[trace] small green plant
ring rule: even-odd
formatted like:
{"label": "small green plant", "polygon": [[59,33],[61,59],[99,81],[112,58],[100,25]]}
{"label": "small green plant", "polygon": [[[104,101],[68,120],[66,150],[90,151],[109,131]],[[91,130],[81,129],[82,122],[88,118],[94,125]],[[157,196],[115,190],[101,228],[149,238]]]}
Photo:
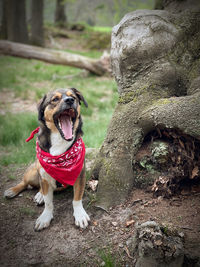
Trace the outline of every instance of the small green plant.
{"label": "small green plant", "polygon": [[8,177],[10,180],[15,180],[16,178],[16,176],[11,174],[9,174]]}
{"label": "small green plant", "polygon": [[169,230],[168,225],[166,225],[161,228],[162,232],[166,235],[168,235]]}
{"label": "small green plant", "polygon": [[20,209],[20,213],[24,215],[31,216],[35,215],[36,213],[36,211],[29,207],[21,207]]}
{"label": "small green plant", "polygon": [[89,199],[89,201],[87,207],[89,207],[97,201],[96,194],[91,192],[87,191],[87,195]]}
{"label": "small green plant", "polygon": [[99,250],[99,254],[101,259],[103,262],[105,267],[115,267],[120,265],[117,265],[115,257],[113,256],[110,249],[109,248],[107,249]]}

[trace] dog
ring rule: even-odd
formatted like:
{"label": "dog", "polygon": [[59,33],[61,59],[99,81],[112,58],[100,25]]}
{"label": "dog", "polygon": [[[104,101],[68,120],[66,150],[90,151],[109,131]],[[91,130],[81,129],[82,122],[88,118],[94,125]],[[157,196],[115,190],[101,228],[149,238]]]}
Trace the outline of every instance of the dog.
{"label": "dog", "polygon": [[[87,108],[88,105],[81,92],[74,88],[68,89],[59,89],[45,95],[38,104],[38,116],[39,126],[26,141],[28,141],[34,137],[34,134],[38,133],[36,145],[37,156],[36,160],[26,171],[21,182],[5,191],[4,196],[8,198],[13,198],[29,186],[41,188],[34,198],[34,200],[38,205],[45,204],[45,207],[42,213],[36,221],[34,230],[39,231],[48,227],[53,217],[53,191],[59,189],[58,185],[73,185],[74,196],[72,202],[75,221],[75,225],[81,228],[86,228],[91,220],[82,205],[82,199],[86,183],[85,174],[85,147],[81,137],[83,135],[82,126],[82,120],[80,112],[80,106],[82,102]],[[68,180],[65,181],[66,176]]]}

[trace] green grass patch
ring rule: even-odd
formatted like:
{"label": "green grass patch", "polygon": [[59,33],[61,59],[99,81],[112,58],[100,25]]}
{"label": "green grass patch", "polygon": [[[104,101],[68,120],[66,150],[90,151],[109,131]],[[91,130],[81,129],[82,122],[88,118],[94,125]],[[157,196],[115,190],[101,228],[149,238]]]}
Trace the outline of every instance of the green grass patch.
{"label": "green grass patch", "polygon": [[116,259],[112,254],[110,250],[111,249],[102,249],[104,250],[100,250],[99,253],[100,256],[104,263],[104,265],[102,266],[109,267],[113,267],[120,266],[119,262],[117,265]]}
{"label": "green grass patch", "polygon": [[97,59],[101,57],[102,55],[102,51],[93,50],[89,51],[77,51],[69,49],[65,49],[65,51],[71,53],[81,55],[83,56],[92,58]]}
{"label": "green grass patch", "polygon": [[35,156],[35,143],[32,141],[26,144],[25,139],[31,134],[32,130],[36,128],[38,124],[37,121],[37,116],[33,114],[26,113],[16,114],[12,114],[8,113],[8,114],[0,116],[0,144],[1,150],[0,163],[5,166],[15,163],[21,164],[25,163],[29,163],[29,161],[34,160]]}
{"label": "green grass patch", "polygon": [[106,27],[98,26],[94,26],[92,27],[90,26],[86,27],[90,30],[98,32],[109,33],[111,33],[112,29],[112,27],[108,27],[104,26]]}
{"label": "green grass patch", "polygon": [[30,207],[21,207],[19,210],[22,215],[30,216],[34,216],[36,213],[36,211]]}

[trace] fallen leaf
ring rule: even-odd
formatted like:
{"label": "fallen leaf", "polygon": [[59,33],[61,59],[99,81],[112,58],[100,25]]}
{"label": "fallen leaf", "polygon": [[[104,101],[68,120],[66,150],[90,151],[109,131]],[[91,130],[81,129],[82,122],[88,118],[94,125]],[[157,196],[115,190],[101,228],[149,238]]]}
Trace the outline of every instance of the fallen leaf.
{"label": "fallen leaf", "polygon": [[179,143],[182,148],[185,149],[184,143],[179,139]]}
{"label": "fallen leaf", "polygon": [[93,221],[93,225],[96,226],[98,225],[98,222],[97,221]]}
{"label": "fallen leaf", "polygon": [[158,246],[162,245],[163,242],[161,240],[157,240],[153,243],[156,243],[154,244]]}
{"label": "fallen leaf", "polygon": [[197,167],[196,165],[192,171],[192,173],[190,179],[192,179],[196,176],[198,175],[199,171],[198,165]]}
{"label": "fallen leaf", "polygon": [[89,182],[88,180],[88,185],[91,190],[92,188],[92,191],[96,191],[98,183],[98,180],[90,180]]}
{"label": "fallen leaf", "polygon": [[126,227],[128,227],[135,223],[135,221],[134,220],[130,220],[126,222]]}
{"label": "fallen leaf", "polygon": [[129,250],[127,246],[126,245],[124,249],[127,254],[127,255],[130,259],[134,259],[130,254]]}

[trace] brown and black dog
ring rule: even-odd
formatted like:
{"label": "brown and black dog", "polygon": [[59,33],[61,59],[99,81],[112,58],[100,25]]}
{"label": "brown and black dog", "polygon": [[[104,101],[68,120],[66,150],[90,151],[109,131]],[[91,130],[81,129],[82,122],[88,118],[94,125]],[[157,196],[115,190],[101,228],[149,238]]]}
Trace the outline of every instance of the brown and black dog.
{"label": "brown and black dog", "polygon": [[[58,156],[72,148],[74,143],[82,136],[82,121],[80,111],[80,105],[82,101],[87,108],[88,105],[82,94],[75,88],[69,89],[59,89],[49,93],[43,97],[38,106],[38,118],[40,125],[40,127],[37,140],[39,148],[45,152],[50,154],[53,156]],[[27,169],[21,182],[14,187],[12,187],[5,191],[4,196],[8,198],[13,198],[30,185],[36,187],[40,187],[40,191],[35,196],[34,200],[37,204],[41,204],[44,202],[45,206],[44,210],[37,220],[35,226],[35,230],[41,230],[49,226],[53,216],[53,192],[57,187],[57,181],[49,175],[44,169],[37,158],[36,161]],[[85,185],[85,161],[80,173],[73,186],[74,190],[73,207],[74,210],[75,224],[82,228],[86,228],[90,219],[83,207],[82,201]]]}

